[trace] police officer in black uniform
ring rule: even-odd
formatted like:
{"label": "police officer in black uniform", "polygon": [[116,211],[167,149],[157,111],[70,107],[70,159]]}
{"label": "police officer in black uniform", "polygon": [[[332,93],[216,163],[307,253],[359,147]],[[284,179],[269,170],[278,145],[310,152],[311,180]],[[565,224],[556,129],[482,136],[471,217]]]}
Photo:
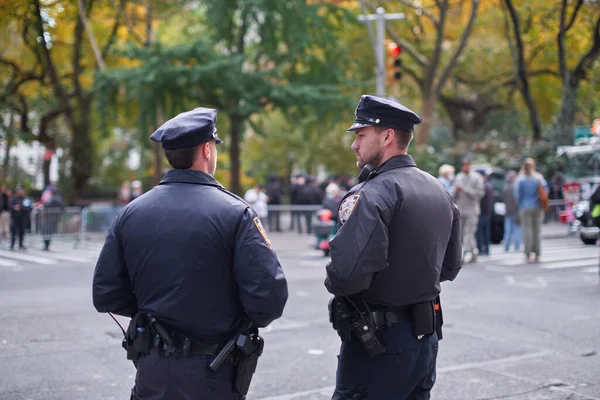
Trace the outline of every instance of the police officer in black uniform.
{"label": "police officer in black uniform", "polygon": [[439,332],[441,334],[440,282],[455,279],[461,267],[461,244],[458,211],[448,193],[437,179],[419,169],[406,150],[413,137],[413,127],[423,120],[412,111],[393,101],[363,94],[355,111],[355,122],[348,130],[356,134],[352,148],[356,153],[358,167],[372,166],[373,170],[365,180],[350,190],[341,202],[338,214],[338,232],[331,242],[331,261],[327,266],[326,289],[336,297],[330,302],[330,318],[342,339],[333,400],[355,399],[429,399],[429,393],[434,383]]}
{"label": "police officer in black uniform", "polygon": [[198,399],[243,399],[233,386],[235,364],[230,358],[215,372],[207,367],[244,318],[263,328],[281,316],[288,296],[287,283],[282,269],[261,222],[251,208],[243,200],[224,189],[214,177],[217,160],[217,145],[223,142],[216,134],[216,109],[198,108],[178,115],[164,124],[151,136],[151,140],[161,143],[172,169],[168,171],[158,186],[126,205],[112,224],[97,263],[93,279],[93,303],[98,312],[110,312],[132,318],[124,344],[129,356],[137,365],[137,374],[131,398],[136,400],[151,399],[185,400]]}

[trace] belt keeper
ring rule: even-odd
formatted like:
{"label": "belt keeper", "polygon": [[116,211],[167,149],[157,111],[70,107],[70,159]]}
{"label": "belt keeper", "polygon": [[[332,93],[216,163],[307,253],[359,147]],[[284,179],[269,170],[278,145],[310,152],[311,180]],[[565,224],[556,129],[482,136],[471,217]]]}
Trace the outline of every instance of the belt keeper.
{"label": "belt keeper", "polygon": [[389,312],[385,312],[385,323],[388,328],[391,328],[392,326],[392,319]]}

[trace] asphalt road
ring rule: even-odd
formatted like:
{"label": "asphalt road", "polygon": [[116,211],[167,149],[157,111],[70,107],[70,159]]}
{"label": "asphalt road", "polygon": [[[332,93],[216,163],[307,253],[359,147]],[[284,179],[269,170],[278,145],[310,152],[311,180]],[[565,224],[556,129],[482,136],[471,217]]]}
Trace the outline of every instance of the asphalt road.
{"label": "asphalt road", "polygon": [[[454,282],[443,283],[444,339],[440,343],[437,381],[431,398],[440,400],[501,399],[521,400],[538,399],[600,399],[600,286],[598,276],[598,248],[584,245],[574,237],[544,239],[541,264],[523,264],[523,254],[506,253],[496,246],[490,257],[481,257],[477,263],[466,265]],[[121,332],[108,315],[95,313],[91,300],[91,279],[99,244],[89,243],[77,250],[60,244],[48,255],[31,247],[26,253],[10,253],[0,244],[0,399],[14,400],[127,399],[136,372],[120,346]],[[322,400],[330,398],[333,389],[339,338],[329,325],[326,308],[329,297],[323,285],[325,259],[321,253],[310,248],[312,238],[295,234],[271,235],[289,281],[290,297],[283,317],[263,331],[266,345],[248,400]]]}

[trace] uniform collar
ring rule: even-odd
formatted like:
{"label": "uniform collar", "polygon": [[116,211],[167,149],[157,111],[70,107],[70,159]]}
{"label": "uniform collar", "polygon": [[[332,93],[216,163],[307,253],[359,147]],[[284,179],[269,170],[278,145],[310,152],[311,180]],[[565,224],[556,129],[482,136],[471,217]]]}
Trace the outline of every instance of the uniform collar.
{"label": "uniform collar", "polygon": [[389,170],[398,168],[407,167],[416,167],[416,164],[412,156],[408,155],[399,155],[392,157],[379,167],[376,169],[376,173],[379,174]]}
{"label": "uniform collar", "polygon": [[167,172],[162,179],[159,184],[182,183],[194,184],[207,185],[222,187],[222,185],[212,176],[204,172],[200,171],[185,169],[172,169]]}

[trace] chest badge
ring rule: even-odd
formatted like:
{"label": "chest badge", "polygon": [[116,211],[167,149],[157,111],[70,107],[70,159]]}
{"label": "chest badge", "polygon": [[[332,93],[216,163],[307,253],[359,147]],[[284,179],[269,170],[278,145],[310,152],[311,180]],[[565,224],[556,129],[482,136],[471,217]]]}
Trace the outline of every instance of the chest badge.
{"label": "chest badge", "polygon": [[345,198],[341,204],[338,211],[339,220],[343,225],[347,221],[356,205],[361,195],[352,195]]}
{"label": "chest badge", "polygon": [[253,219],[254,224],[265,241],[269,248],[272,248],[272,245],[269,238],[268,239],[267,233],[258,216]]}

